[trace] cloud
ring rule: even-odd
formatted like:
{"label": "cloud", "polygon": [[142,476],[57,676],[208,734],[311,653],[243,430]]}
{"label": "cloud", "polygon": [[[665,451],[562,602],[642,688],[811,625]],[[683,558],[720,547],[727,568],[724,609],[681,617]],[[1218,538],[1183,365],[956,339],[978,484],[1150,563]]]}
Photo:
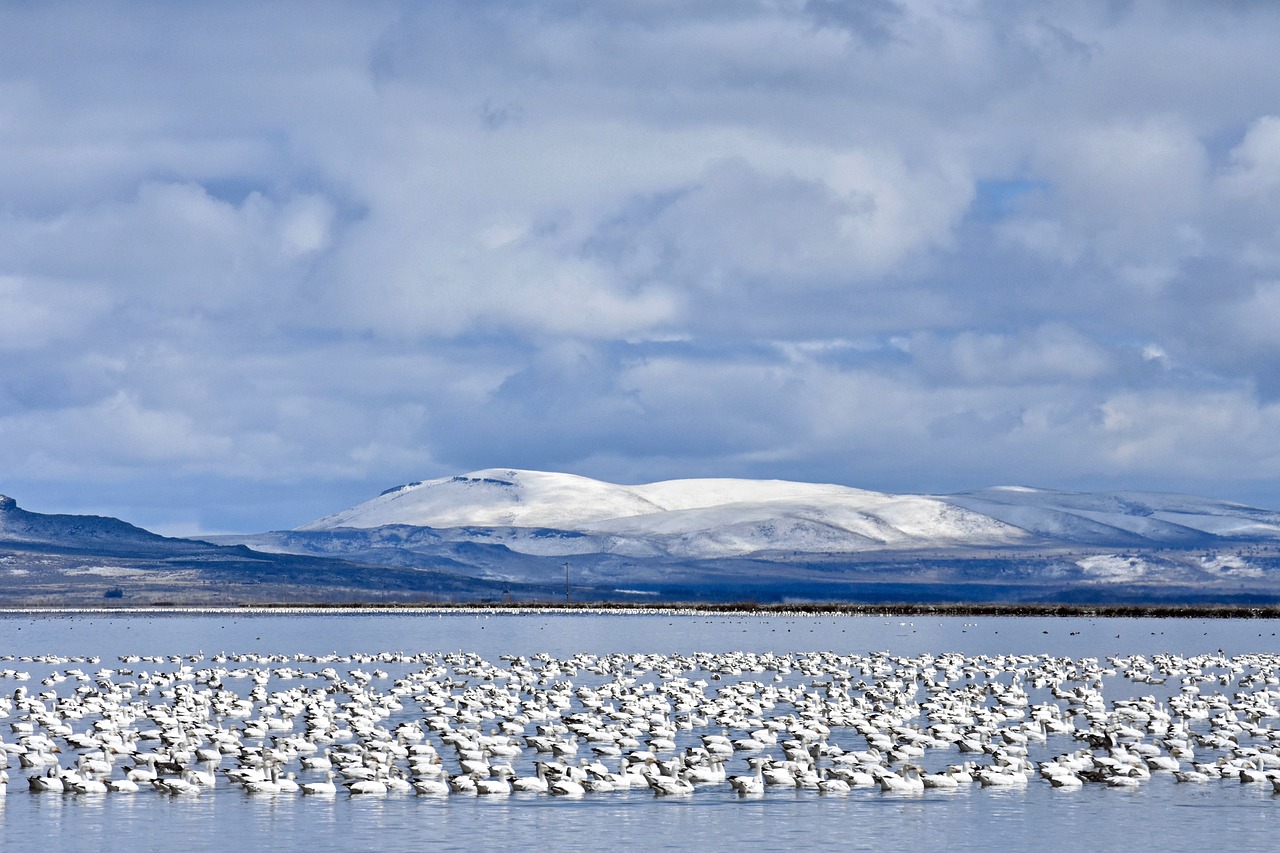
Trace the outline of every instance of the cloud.
{"label": "cloud", "polygon": [[106,312],[107,301],[102,291],[69,283],[13,276],[0,278],[0,302],[5,308],[0,314],[0,352],[39,351],[57,344],[64,344],[89,331],[96,322],[100,322]]}
{"label": "cloud", "polygon": [[231,440],[198,427],[190,417],[181,412],[148,409],[127,393],[119,393],[94,405],[0,419],[0,435],[3,439],[6,469],[19,476],[46,476],[54,478],[100,481],[99,472],[139,465],[219,466],[227,463],[232,447]]}
{"label": "cloud", "polygon": [[1153,253],[1159,258],[1178,257],[1179,245],[1187,240],[1184,232],[1198,217],[1206,185],[1207,157],[1202,144],[1189,129],[1152,119],[1138,124],[1119,123],[1070,129],[1046,143],[1044,170],[1061,202],[1060,214],[1067,225],[1093,244],[1092,249],[1107,258],[1121,260]]}
{"label": "cloud", "polygon": [[[1280,504],[1272,442],[1280,376],[1273,324],[1280,309],[1280,57],[1280,12],[1268,4],[1014,3],[510,3],[359,4],[335,0],[320,4],[4,6],[0,20],[0,426],[2,489],[52,510],[112,510],[141,523],[257,528],[297,524],[405,480],[495,465],[554,468],[633,481],[700,475],[793,477],[888,489],[949,490],[1002,482],[1201,491]],[[113,496],[86,498],[84,483],[110,484]]]}
{"label": "cloud", "polygon": [[1222,191],[1232,198],[1245,199],[1273,196],[1280,187],[1280,116],[1266,115],[1254,121],[1239,143],[1230,152],[1229,157],[1231,165],[1222,178]]}

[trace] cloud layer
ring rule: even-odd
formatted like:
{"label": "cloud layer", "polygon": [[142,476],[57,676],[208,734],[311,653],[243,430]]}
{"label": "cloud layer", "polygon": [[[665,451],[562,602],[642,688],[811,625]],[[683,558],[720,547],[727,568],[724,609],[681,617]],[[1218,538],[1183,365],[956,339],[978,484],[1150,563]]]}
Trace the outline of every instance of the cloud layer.
{"label": "cloud layer", "polygon": [[666,3],[454,3],[0,4],[0,487],[34,510],[105,512],[166,531],[254,530],[298,525],[403,481],[499,465],[569,471],[621,482],[714,475],[820,480],[886,490],[939,492],[1002,483],[1189,491],[1280,507],[1280,56],[1280,10],[1267,3],[1027,2],[913,0]]}

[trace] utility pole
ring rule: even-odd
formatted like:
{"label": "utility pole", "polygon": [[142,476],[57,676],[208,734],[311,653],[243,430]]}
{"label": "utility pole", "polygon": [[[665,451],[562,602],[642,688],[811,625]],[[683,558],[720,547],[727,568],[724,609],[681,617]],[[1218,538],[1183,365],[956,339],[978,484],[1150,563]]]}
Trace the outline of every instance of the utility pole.
{"label": "utility pole", "polygon": [[570,573],[569,575],[570,566],[568,562],[564,563],[565,575],[565,598],[566,602],[570,602]]}

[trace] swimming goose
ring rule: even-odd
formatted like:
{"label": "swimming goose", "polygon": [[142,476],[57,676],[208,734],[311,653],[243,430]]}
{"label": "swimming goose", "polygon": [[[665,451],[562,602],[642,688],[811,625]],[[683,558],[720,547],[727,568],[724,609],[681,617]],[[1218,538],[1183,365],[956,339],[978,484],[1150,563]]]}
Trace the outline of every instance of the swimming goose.
{"label": "swimming goose", "polygon": [[324,782],[305,782],[300,784],[301,793],[305,795],[322,796],[332,795],[336,794],[337,788],[334,778],[334,774],[332,770],[327,770],[325,774],[326,778]]}

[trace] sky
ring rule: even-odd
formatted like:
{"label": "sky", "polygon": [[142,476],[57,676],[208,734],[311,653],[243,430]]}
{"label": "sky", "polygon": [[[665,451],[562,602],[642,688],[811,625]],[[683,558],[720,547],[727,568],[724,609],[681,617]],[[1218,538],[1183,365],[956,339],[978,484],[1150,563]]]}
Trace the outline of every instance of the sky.
{"label": "sky", "polygon": [[0,490],[31,511],[106,514],[170,535],[292,528],[403,483],[497,466],[569,472],[622,483],[709,476],[808,480],[896,492],[945,493],[1002,484],[1189,492],[1280,509],[1280,50],[1280,5],[1271,2],[948,0],[537,0],[165,3],[0,1]]}

